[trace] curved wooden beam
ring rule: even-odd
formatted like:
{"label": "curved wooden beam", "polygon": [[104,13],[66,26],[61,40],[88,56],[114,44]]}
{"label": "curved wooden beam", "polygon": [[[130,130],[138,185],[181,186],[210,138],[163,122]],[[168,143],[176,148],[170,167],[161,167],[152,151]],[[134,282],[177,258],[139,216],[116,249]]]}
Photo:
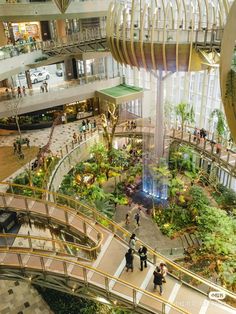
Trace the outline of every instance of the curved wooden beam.
{"label": "curved wooden beam", "polygon": [[224,28],[223,39],[222,37],[221,47],[220,70],[220,77],[221,95],[228,124],[234,141],[236,141],[236,113],[235,115],[236,109],[236,103],[232,103],[232,99],[227,98],[226,95],[227,81],[229,73],[231,69],[233,55],[234,55],[236,36],[235,27],[236,29],[236,18],[235,20],[236,12],[236,1],[234,1],[229,12],[227,22]]}

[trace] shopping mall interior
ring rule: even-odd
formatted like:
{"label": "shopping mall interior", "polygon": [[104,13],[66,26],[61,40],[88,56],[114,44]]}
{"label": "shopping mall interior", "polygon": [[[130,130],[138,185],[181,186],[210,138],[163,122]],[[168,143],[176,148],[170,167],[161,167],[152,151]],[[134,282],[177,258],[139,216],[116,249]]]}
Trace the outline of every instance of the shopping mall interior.
{"label": "shopping mall interior", "polygon": [[96,313],[105,314],[154,313],[225,314],[236,313],[236,53],[236,1],[226,0],[0,0],[0,280],[0,314],[60,314]]}

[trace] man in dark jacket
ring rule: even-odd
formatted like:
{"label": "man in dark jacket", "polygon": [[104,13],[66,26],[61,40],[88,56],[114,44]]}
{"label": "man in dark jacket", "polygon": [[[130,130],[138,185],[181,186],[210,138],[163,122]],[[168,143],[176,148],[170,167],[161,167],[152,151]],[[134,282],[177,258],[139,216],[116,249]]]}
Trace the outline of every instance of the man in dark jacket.
{"label": "man in dark jacket", "polygon": [[138,253],[140,257],[140,270],[143,271],[143,265],[146,269],[147,267],[147,248],[144,246],[140,246],[139,251],[138,249]]}
{"label": "man in dark jacket", "polygon": [[159,267],[158,266],[154,272],[153,271],[154,279],[153,281],[154,285],[154,291],[156,291],[157,285],[159,286],[160,290],[160,295],[162,295],[163,291],[162,285],[163,279],[164,278],[163,275],[162,275]]}
{"label": "man in dark jacket", "polygon": [[134,258],[132,249],[129,249],[127,253],[125,254],[126,264],[126,269],[127,273],[130,268],[133,273],[133,260]]}

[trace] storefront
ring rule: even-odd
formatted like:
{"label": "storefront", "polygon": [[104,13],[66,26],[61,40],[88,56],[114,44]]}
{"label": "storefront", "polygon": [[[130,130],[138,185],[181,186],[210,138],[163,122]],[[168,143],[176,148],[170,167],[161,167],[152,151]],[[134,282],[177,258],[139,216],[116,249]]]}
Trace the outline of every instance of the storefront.
{"label": "storefront", "polygon": [[64,114],[65,112],[67,116],[67,120],[72,121],[76,119],[81,119],[93,116],[93,115],[97,115],[99,112],[99,108],[98,99],[96,98],[88,98],[90,99],[75,102],[64,105]]}
{"label": "storefront", "polygon": [[[13,42],[18,42],[20,43],[24,41],[25,42],[32,41],[33,39],[37,40],[41,40],[41,31],[40,22],[32,22],[12,23],[4,23],[4,27],[6,35]],[[12,40],[12,36],[14,37]]]}
{"label": "storefront", "polygon": [[[94,115],[98,115],[99,111],[99,104],[97,98],[91,98],[89,99],[75,102],[42,110],[20,115],[19,120],[20,130],[29,130],[46,128],[50,127],[57,116],[63,114],[66,116],[66,122],[72,122],[78,120],[83,119],[94,116]],[[14,117],[10,117],[8,118],[4,118],[0,119],[0,129],[11,130],[17,130],[17,126]]]}

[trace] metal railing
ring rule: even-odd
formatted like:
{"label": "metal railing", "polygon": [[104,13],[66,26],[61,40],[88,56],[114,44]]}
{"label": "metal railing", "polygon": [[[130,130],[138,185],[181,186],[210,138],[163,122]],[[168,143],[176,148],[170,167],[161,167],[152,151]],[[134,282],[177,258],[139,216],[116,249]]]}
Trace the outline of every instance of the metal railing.
{"label": "metal railing", "polygon": [[[72,141],[71,143],[67,143],[64,147],[61,148],[60,152],[60,156],[61,158],[55,167],[54,171],[51,174],[50,178],[48,178],[47,184],[48,190],[53,190],[54,188],[54,182],[58,176],[62,180],[60,171],[61,167],[64,169],[69,168],[66,166],[66,162],[70,168],[73,167],[73,161],[74,159],[74,164],[78,162],[78,157],[77,153],[80,152],[86,153],[86,150],[89,155],[89,151],[87,148],[87,144],[91,145],[91,141],[93,144],[98,138],[98,128],[86,132],[82,134],[81,133],[82,139],[83,140]],[[76,158],[71,158],[72,154],[75,154]]]}
{"label": "metal railing", "polygon": [[33,42],[17,43],[14,45],[8,45],[1,47],[0,48],[0,60],[6,59],[21,55],[22,54],[30,53],[34,51],[41,50],[42,48],[42,42],[40,41],[37,41]]}
{"label": "metal railing", "polygon": [[[133,28],[126,27],[124,32],[123,28],[119,28],[118,31],[115,27],[112,37],[121,39],[138,41],[142,40],[144,42],[161,43],[159,44],[167,43],[174,44],[177,42],[180,44],[186,44],[192,42],[197,46],[204,46],[204,45],[216,47],[220,47],[223,34],[223,29],[195,29],[181,29],[181,31],[177,29],[172,29],[160,27],[161,28],[147,28],[143,29],[137,28]],[[133,36],[133,38],[130,37]]]}
{"label": "metal railing", "polygon": [[37,236],[28,234],[13,234],[5,233],[0,235],[0,252],[7,248],[8,251],[22,249],[29,252],[36,251],[42,252],[53,255],[57,254],[63,256],[74,257],[77,259],[88,261],[88,260],[92,260],[96,258],[96,254],[94,254],[98,248],[97,246],[91,247],[73,242],[63,240],[56,238],[55,239],[41,236]]}
{"label": "metal railing", "polygon": [[[48,278],[50,283],[50,277],[53,273],[53,281],[55,284],[55,288],[74,295],[81,295],[81,283],[90,290],[90,298],[94,297],[92,291],[98,296],[102,296],[109,301],[110,300],[116,300],[113,305],[118,301],[122,304],[126,304],[130,310],[135,310],[136,313],[166,313],[167,309],[171,309],[178,313],[190,314],[189,312],[157,295],[135,286],[119,278],[113,276],[100,270],[79,262],[69,260],[65,258],[56,256],[48,256],[47,254],[32,252],[30,254],[33,258],[33,263],[30,259],[24,258],[27,253],[23,250],[5,250],[5,253],[10,255],[10,257],[5,265],[3,258],[0,265],[1,273],[1,277],[6,279],[12,278],[11,270],[13,269],[15,279],[17,275],[16,270],[18,270],[20,279],[24,278],[32,283],[42,285],[42,280],[37,281],[37,271],[43,274],[44,280]],[[57,261],[56,266],[50,266],[50,261]],[[60,283],[58,286],[55,276],[56,274],[60,279]],[[4,268],[6,268],[6,273],[4,273]],[[23,278],[22,274],[26,274]]]}
{"label": "metal railing", "polygon": [[61,37],[57,39],[45,41],[42,42],[42,50],[46,52],[47,52],[47,50],[55,49],[59,48],[63,46],[69,46],[77,44],[78,45],[87,42],[91,41],[95,41],[99,39],[106,38],[106,33],[105,29],[98,27],[94,27],[96,28],[87,28],[80,31],[76,33],[62,37]]}
{"label": "metal railing", "polygon": [[11,58],[17,56],[39,50],[46,51],[50,50],[55,48],[56,49],[63,46],[71,45],[80,44],[91,41],[95,41],[99,39],[106,38],[106,34],[105,29],[99,27],[95,28],[87,28],[80,31],[67,36],[61,37],[57,40],[56,39],[52,40],[42,41],[26,41],[22,40],[21,42],[14,44],[7,45],[0,47],[0,60]]}
{"label": "metal railing", "polygon": [[[36,216],[42,219],[52,220],[54,224],[57,224],[69,227],[71,234],[82,234],[95,243],[90,247],[86,247],[82,245],[79,245],[79,250],[84,252],[88,256],[91,258],[96,258],[98,252],[99,252],[103,238],[103,236],[101,232],[87,220],[85,215],[78,215],[78,212],[74,211],[74,210],[59,204],[55,206],[55,203],[39,199],[42,194],[42,190],[27,186],[13,185],[9,185],[4,184],[6,188],[6,193],[0,192],[0,199],[1,201],[0,208],[8,208],[8,210],[13,210],[17,212],[24,213],[28,215]],[[31,192],[34,197],[34,199],[38,206],[32,205],[32,198],[28,196],[25,196],[26,192],[28,195]],[[13,205],[9,200],[12,196],[14,199]],[[12,193],[9,193],[9,187]],[[17,200],[20,204],[16,204]],[[74,226],[76,221],[76,227]]]}
{"label": "metal railing", "polygon": [[[127,243],[131,235],[128,231],[96,210],[83,203],[82,203],[71,197],[53,192],[51,192],[33,187],[24,186],[5,182],[1,182],[0,185],[4,187],[5,185],[5,190],[10,189],[13,193],[15,188],[17,188],[19,194],[21,192],[23,194],[25,190],[30,190],[35,195],[39,194],[43,197],[49,194],[51,195],[54,202],[56,204],[64,205],[63,208],[69,207],[74,209],[82,215],[95,221],[112,232],[115,235]],[[226,301],[236,300],[236,295],[232,292],[188,270],[167,258],[159,253],[149,246],[138,239],[137,241],[137,245],[145,245],[148,249],[148,256],[149,260],[155,264],[159,261],[165,262],[169,270],[169,272],[172,276],[196,290],[206,295],[212,290],[221,292],[225,293],[226,297]]]}
{"label": "metal railing", "polygon": [[[236,153],[231,151],[222,145],[222,148],[217,151],[216,144],[217,143],[207,138],[198,138],[193,134],[187,131],[183,131],[174,129],[172,129],[166,136],[184,143],[189,144],[205,155],[214,160],[220,164],[225,166],[228,170],[232,171],[235,176],[236,174]],[[143,127],[137,126],[136,129],[131,130],[127,130],[125,126],[120,127],[121,131],[119,131],[119,126],[116,131],[116,136],[121,136],[127,134],[132,134],[136,135],[140,134],[147,132],[153,135],[155,128],[152,126],[145,126]]]}

